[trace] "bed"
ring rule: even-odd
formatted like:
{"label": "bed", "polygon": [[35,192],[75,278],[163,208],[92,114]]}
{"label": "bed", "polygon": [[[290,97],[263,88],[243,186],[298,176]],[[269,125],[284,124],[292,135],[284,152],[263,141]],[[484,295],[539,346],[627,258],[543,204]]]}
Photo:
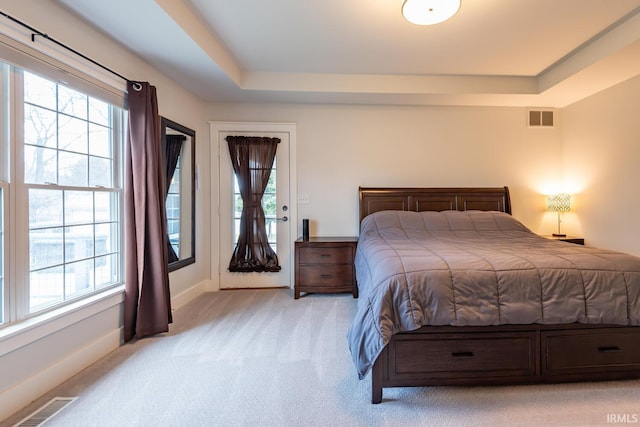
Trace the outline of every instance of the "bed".
{"label": "bed", "polygon": [[640,258],[617,252],[556,241],[536,235],[512,217],[508,187],[495,188],[359,188],[361,228],[355,263],[359,292],[358,311],[348,333],[349,348],[360,379],[371,373],[371,403],[381,403],[384,387],[547,383],[569,381],[640,379]]}

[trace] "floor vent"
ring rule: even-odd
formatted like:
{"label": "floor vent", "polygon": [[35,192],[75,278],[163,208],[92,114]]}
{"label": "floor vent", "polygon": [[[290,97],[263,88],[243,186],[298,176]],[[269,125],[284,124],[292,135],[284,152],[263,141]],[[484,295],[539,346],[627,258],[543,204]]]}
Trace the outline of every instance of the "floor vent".
{"label": "floor vent", "polygon": [[78,397],[56,397],[12,427],[28,427],[39,426],[45,423],[57,414],[74,401]]}
{"label": "floor vent", "polygon": [[528,110],[528,123],[529,127],[554,127],[554,112],[551,110]]}

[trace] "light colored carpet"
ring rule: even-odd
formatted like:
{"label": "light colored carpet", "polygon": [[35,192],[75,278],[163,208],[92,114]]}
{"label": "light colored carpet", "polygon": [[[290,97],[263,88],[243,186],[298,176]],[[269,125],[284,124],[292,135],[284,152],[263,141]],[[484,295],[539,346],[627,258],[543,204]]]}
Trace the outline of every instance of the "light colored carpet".
{"label": "light colored carpet", "polygon": [[48,422],[48,426],[392,426],[606,425],[619,417],[640,421],[640,381],[632,381],[530,386],[397,388],[384,390],[384,402],[379,405],[370,405],[370,378],[358,380],[347,349],[346,332],[358,303],[349,295],[308,295],[296,301],[288,290],[236,290],[206,294],[175,312],[174,322],[169,333],[127,344],[65,383],[6,421],[3,425],[15,423],[55,396],[79,396],[77,400]]}

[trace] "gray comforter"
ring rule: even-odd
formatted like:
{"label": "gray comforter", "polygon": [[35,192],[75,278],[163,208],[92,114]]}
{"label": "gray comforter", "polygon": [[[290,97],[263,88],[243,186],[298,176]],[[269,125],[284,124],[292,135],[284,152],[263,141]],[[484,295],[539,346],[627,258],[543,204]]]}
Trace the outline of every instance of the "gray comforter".
{"label": "gray comforter", "polygon": [[368,216],[362,222],[355,263],[360,296],[358,311],[348,333],[349,346],[359,377],[363,378],[394,333],[414,330],[424,325],[470,325],[592,323],[640,325],[640,258],[626,254],[547,239],[533,233],[510,215],[498,212],[467,211],[425,212],[383,211]]}

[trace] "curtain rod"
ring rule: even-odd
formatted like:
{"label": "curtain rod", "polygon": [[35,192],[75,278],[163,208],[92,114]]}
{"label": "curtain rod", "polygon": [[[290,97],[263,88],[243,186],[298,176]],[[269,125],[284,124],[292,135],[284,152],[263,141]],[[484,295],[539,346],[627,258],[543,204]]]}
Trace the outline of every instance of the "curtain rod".
{"label": "curtain rod", "polygon": [[36,42],[36,36],[40,36],[71,52],[76,55],[107,71],[129,83],[130,80],[117,72],[92,59],[76,50],[38,30],[22,21],[13,17],[2,11],[0,11],[0,14],[12,21],[22,26],[32,32],[31,37],[31,42]]}

